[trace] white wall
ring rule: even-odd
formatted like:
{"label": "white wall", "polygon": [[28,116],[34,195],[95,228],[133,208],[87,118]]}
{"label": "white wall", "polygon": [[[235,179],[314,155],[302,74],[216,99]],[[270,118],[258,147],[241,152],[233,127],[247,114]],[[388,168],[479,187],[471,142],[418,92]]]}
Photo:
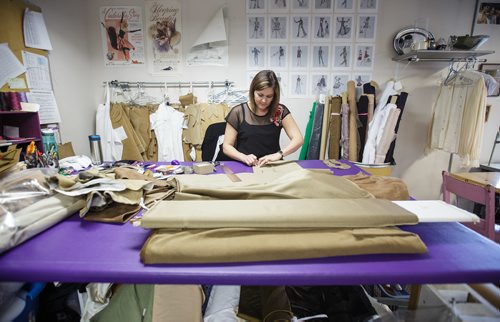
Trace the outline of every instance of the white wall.
{"label": "white wall", "polygon": [[[94,131],[94,116],[97,105],[103,98],[102,82],[115,79],[126,81],[183,81],[230,80],[235,82],[237,87],[246,88],[246,49],[245,0],[182,0],[183,51],[187,52],[190,45],[220,7],[225,5],[229,37],[229,67],[185,67],[180,78],[150,76],[146,67],[104,68],[101,44],[101,27],[99,23],[99,7],[111,5],[144,5],[143,0],[91,0],[87,1],[67,0],[37,0],[33,2],[42,8],[54,48],[50,55],[51,68],[55,92],[62,118],[62,136],[65,141],[72,141],[76,153],[88,153],[88,135]],[[398,75],[409,95],[400,127],[395,154],[396,164],[393,174],[401,178],[408,184],[411,194],[418,199],[435,199],[440,198],[441,171],[448,168],[449,154],[437,151],[425,155],[427,135],[432,113],[432,105],[437,93],[440,79],[446,73],[447,63],[438,62],[398,63],[391,60],[395,53],[392,47],[393,38],[396,32],[405,27],[414,25],[415,21],[428,22],[428,28],[437,38],[470,33],[475,0],[444,0],[440,1],[426,0],[379,0],[374,79],[381,85]],[[486,127],[481,160],[487,161],[500,119],[500,98],[489,98],[488,102],[493,105]],[[307,123],[312,99],[284,99],[283,101],[291,110],[303,131]],[[489,62],[500,62],[500,26],[487,31],[476,28],[475,34],[485,31],[492,37],[481,49],[497,50],[495,54],[486,56]],[[459,160],[453,159],[452,170],[458,170]],[[495,160],[500,160],[498,152]]]}

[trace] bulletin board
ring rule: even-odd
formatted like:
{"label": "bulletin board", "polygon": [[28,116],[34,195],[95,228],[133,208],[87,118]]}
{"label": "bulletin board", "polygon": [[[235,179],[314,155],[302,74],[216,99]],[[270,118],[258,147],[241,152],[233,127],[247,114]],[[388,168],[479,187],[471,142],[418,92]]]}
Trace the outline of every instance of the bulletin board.
{"label": "bulletin board", "polygon": [[[0,43],[8,43],[9,47],[22,64],[23,61],[22,56],[22,51],[27,51],[47,57],[48,53],[47,51],[33,48],[28,48],[24,46],[23,27],[23,18],[25,9],[28,8],[33,11],[41,12],[40,8],[23,0],[4,0],[0,2],[0,21],[2,22],[0,25]],[[16,91],[29,91],[28,88],[24,89],[10,89],[9,84],[5,84],[0,90],[1,92]],[[25,75],[18,76],[22,78],[26,81]]]}

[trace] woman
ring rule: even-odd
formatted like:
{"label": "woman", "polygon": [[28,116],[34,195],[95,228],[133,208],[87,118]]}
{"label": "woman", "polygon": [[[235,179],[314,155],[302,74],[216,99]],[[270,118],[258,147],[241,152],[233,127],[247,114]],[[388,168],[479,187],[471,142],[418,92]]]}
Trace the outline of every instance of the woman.
{"label": "woman", "polygon": [[[240,161],[249,166],[259,166],[264,165],[271,161],[277,161],[299,149],[303,143],[303,137],[298,126],[287,107],[280,103],[280,88],[277,76],[270,70],[262,70],[253,79],[250,86],[248,102],[233,107],[226,118],[227,123],[223,145],[223,151],[225,155],[232,159]],[[291,141],[285,148],[281,149],[279,144],[282,127]]]}

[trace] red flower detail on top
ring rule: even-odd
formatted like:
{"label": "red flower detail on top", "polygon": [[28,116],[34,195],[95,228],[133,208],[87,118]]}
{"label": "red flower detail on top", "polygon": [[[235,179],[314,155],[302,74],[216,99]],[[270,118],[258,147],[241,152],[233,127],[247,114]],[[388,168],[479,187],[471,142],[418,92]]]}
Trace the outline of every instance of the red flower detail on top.
{"label": "red flower detail on top", "polygon": [[269,118],[271,119],[269,120],[277,126],[280,126],[282,122],[283,111],[283,107],[280,105],[279,105],[275,112],[273,117]]}

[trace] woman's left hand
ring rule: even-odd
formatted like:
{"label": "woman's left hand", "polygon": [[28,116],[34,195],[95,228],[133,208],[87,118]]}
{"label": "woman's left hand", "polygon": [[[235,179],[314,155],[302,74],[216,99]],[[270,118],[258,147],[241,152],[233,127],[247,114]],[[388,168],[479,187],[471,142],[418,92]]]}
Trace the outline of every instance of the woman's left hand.
{"label": "woman's left hand", "polygon": [[261,166],[266,164],[272,161],[278,161],[282,159],[282,154],[278,152],[272,154],[266,155],[258,159],[257,166]]}

